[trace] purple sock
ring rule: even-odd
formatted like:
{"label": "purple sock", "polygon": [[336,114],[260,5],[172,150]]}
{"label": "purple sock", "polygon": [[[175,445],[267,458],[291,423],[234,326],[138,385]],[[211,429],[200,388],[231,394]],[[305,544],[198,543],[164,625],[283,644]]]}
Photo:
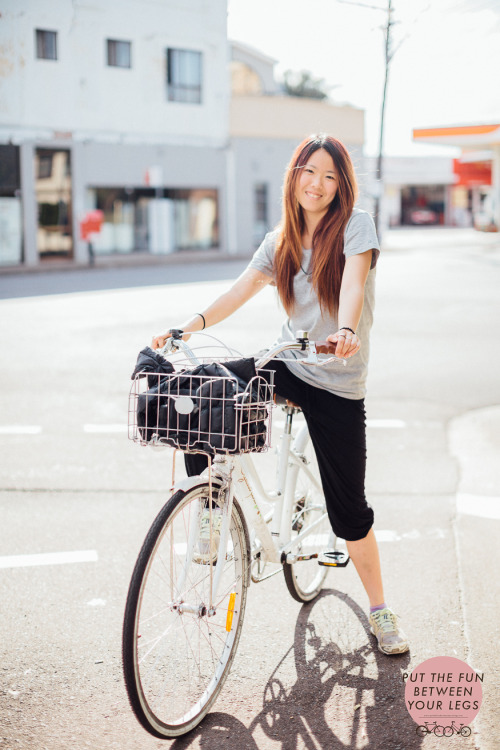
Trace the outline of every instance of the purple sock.
{"label": "purple sock", "polygon": [[374,613],[376,611],[383,609],[387,607],[386,603],[384,601],[384,603],[370,607],[370,614]]}

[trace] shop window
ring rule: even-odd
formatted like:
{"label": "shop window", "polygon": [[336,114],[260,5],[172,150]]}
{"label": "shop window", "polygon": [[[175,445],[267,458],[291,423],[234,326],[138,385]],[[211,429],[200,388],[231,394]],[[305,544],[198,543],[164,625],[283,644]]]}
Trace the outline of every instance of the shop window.
{"label": "shop window", "polygon": [[164,254],[181,250],[210,248],[218,246],[218,195],[216,189],[202,189],[182,190],[161,187],[128,189],[120,188],[96,188],[89,191],[88,207],[103,210],[104,222],[100,233],[93,242],[94,250],[97,254],[144,252],[155,254]]}
{"label": "shop window", "polygon": [[11,145],[0,145],[0,195],[12,197],[16,195],[16,191],[20,190],[20,170],[19,147]]}
{"label": "shop window", "polygon": [[36,55],[38,59],[57,60],[57,32],[45,30],[36,29],[35,35],[36,37]]}
{"label": "shop window", "polygon": [[173,101],[187,103],[201,103],[202,99],[202,53],[195,51],[169,48],[167,51],[167,95],[169,101]]}
{"label": "shop window", "polygon": [[107,39],[107,62],[108,66],[126,68],[131,68],[131,42],[125,41],[113,40]]}
{"label": "shop window", "polygon": [[0,266],[17,265],[22,262],[22,220],[20,190],[20,170],[19,147],[11,145],[0,145]]}
{"label": "shop window", "polygon": [[218,244],[218,216],[217,191],[213,190],[181,190],[173,192],[174,206],[174,214],[175,240],[177,249],[199,249],[210,248]]}

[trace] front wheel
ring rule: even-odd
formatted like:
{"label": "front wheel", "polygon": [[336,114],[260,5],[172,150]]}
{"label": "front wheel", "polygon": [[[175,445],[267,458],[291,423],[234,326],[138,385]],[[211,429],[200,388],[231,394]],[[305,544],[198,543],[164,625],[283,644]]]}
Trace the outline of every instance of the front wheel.
{"label": "front wheel", "polygon": [[[200,484],[189,490],[176,492],[158,514],[146,538],[137,560],[131,581],[125,610],[122,647],[124,675],[130,703],[140,723],[153,735],[164,738],[182,735],[194,728],[211,708],[223,685],[235,655],[243,621],[249,577],[249,541],[247,527],[238,503],[234,499],[225,552],[220,545],[210,548],[206,541],[206,524],[210,493],[209,484],[200,480]],[[213,485],[212,534],[216,534],[213,520],[219,513],[223,498],[219,498],[219,488]],[[219,565],[223,566],[215,598],[210,602],[210,587],[217,574]]]}
{"label": "front wheel", "polygon": [[[288,487],[289,497],[293,497],[290,523],[292,544],[291,553],[305,556],[331,549],[334,543],[334,536],[328,517],[315,452],[305,425],[298,435],[293,449],[302,457],[299,465],[292,465],[289,470]],[[285,581],[290,594],[295,600],[303,603],[312,601],[320,593],[328,571],[328,567],[318,565],[317,558],[289,564],[285,562],[283,566]],[[312,526],[311,532],[301,538],[301,534]]]}

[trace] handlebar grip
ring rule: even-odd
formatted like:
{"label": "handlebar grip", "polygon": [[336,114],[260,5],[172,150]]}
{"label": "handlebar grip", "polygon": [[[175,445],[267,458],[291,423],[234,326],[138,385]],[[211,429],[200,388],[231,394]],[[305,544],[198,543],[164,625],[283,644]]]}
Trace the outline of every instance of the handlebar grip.
{"label": "handlebar grip", "polygon": [[170,334],[172,338],[177,340],[182,339],[182,334],[183,336],[184,331],[180,329],[169,329],[168,333]]}
{"label": "handlebar grip", "polygon": [[336,351],[336,344],[328,341],[316,341],[315,344],[317,353],[326,354],[330,354],[335,355]]}

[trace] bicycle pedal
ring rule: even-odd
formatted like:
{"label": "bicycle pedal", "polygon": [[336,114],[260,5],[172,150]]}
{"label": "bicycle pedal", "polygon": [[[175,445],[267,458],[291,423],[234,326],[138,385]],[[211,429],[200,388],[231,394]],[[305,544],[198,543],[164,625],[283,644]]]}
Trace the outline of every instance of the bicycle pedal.
{"label": "bicycle pedal", "polygon": [[318,564],[320,565],[334,567],[346,567],[349,562],[350,558],[348,553],[336,550],[328,551],[321,553],[318,559]]}

